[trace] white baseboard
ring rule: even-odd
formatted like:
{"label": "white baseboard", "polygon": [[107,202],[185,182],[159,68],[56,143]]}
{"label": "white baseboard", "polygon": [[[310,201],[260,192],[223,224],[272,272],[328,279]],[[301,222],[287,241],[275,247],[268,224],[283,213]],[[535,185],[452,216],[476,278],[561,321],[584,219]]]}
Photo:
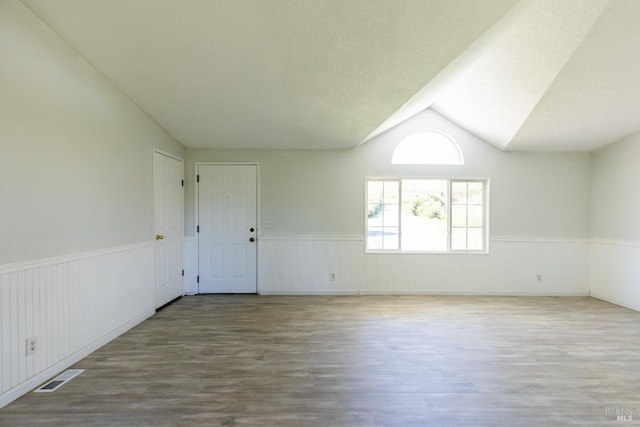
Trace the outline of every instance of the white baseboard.
{"label": "white baseboard", "polygon": [[558,296],[575,297],[580,297],[589,296],[589,292],[546,292],[542,291],[538,292],[525,292],[517,291],[499,292],[501,291],[493,292],[458,291],[446,290],[441,291],[435,290],[370,290],[365,291],[361,291],[359,295],[391,295],[440,296],[511,296],[516,297],[521,296],[544,297]]}
{"label": "white baseboard", "polygon": [[344,296],[348,296],[359,295],[359,292],[356,290],[325,290],[317,291],[309,290],[305,291],[295,290],[269,290],[259,292],[260,295],[269,296],[267,295],[280,296]]}
{"label": "white baseboard", "polygon": [[610,303],[635,311],[640,311],[640,306],[634,306],[627,301],[624,301],[620,299],[607,296],[600,294],[596,292],[592,292],[591,297]]}

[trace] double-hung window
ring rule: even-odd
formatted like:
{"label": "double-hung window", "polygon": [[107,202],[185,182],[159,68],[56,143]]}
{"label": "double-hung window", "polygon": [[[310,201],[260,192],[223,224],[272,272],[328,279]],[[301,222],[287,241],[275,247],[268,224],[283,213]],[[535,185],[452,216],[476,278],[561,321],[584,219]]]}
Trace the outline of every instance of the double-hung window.
{"label": "double-hung window", "polygon": [[366,245],[367,251],[450,252],[487,252],[487,181],[466,179],[367,179],[367,234]]}

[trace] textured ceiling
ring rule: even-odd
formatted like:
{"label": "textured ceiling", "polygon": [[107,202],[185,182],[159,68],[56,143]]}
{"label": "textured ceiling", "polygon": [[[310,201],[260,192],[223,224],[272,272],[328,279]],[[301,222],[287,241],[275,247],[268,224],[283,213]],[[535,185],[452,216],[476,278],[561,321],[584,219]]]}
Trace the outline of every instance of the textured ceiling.
{"label": "textured ceiling", "polygon": [[186,147],[283,148],[350,148],[429,107],[500,148],[510,150],[590,150],[640,130],[640,55],[635,54],[640,37],[640,1],[632,0],[292,0],[23,0],[39,17]]}

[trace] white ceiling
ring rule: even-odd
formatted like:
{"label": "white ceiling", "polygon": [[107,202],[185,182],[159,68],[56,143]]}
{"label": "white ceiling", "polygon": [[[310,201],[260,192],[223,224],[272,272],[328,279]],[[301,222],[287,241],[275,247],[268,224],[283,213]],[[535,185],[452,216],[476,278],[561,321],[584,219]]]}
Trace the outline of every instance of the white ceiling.
{"label": "white ceiling", "polygon": [[40,18],[186,147],[260,148],[351,148],[429,107],[503,150],[592,150],[640,130],[640,0],[146,0],[23,0]]}

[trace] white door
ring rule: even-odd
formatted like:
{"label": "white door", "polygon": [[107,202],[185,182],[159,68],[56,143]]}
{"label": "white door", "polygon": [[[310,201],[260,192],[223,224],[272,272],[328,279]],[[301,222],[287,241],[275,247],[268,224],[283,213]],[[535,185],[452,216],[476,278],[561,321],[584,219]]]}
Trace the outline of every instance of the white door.
{"label": "white door", "polygon": [[257,211],[257,165],[198,165],[198,215],[199,293],[257,293],[257,247],[256,243],[257,235],[256,227]]}
{"label": "white door", "polygon": [[158,152],[154,152],[154,221],[155,243],[155,292],[156,308],[160,307],[180,296],[184,295],[183,274],[183,234],[184,223],[183,219],[184,209],[184,166],[182,161],[168,156]]}

